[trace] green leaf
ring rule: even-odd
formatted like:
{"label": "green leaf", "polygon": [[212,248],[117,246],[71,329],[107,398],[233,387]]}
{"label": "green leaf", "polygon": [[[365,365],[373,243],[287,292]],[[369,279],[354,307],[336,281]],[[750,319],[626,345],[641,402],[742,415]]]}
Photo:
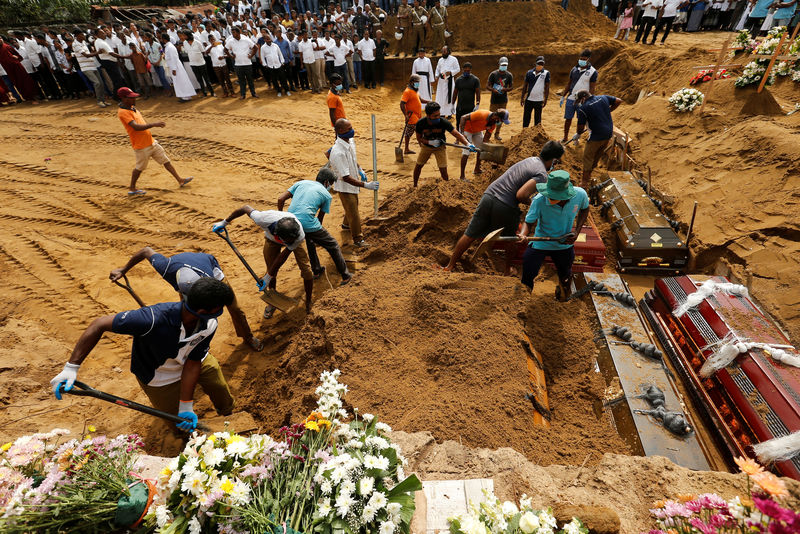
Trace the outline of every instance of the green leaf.
{"label": "green leaf", "polygon": [[454,518],[455,519],[449,519],[449,530],[451,534],[461,534],[460,526],[460,522],[459,520]]}
{"label": "green leaf", "polygon": [[515,514],[509,522],[506,531],[507,534],[514,534],[519,528],[519,524],[522,513],[520,512]]}
{"label": "green leaf", "polygon": [[411,475],[397,485],[388,492],[387,497],[391,498],[392,497],[404,493],[408,493],[422,490],[422,484],[416,475]]}

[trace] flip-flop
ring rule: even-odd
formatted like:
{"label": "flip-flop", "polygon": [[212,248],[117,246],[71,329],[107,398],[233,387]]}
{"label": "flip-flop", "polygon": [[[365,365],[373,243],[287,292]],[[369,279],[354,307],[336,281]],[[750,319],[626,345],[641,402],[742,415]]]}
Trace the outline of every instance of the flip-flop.
{"label": "flip-flop", "polygon": [[188,176],[190,177],[185,178],[184,182],[180,184],[180,187],[183,187],[192,181],[195,178],[192,176]]}
{"label": "flip-flop", "polygon": [[274,315],[274,314],[277,309],[276,307],[269,305],[268,304],[265,308],[264,313],[263,315],[264,319],[271,319]]}
{"label": "flip-flop", "polygon": [[127,195],[128,194],[130,196],[135,196],[142,195],[146,194],[146,191],[141,189],[139,189],[132,191],[128,191]]}
{"label": "flip-flop", "polygon": [[254,351],[259,352],[264,348],[264,345],[262,341],[257,338],[253,336],[251,336],[251,338],[245,342],[254,350]]}
{"label": "flip-flop", "polygon": [[347,278],[343,278],[340,284],[340,286],[342,286],[346,285],[350,282],[351,282],[353,278],[352,274],[351,276]]}
{"label": "flip-flop", "polygon": [[435,263],[431,266],[433,270],[443,272],[452,272],[444,266],[442,266],[437,263]]}

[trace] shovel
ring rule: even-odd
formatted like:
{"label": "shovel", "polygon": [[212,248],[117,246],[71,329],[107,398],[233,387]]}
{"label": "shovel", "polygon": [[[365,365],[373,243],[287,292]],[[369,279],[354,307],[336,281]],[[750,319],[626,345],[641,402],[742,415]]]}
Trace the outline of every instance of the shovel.
{"label": "shovel", "polygon": [[408,124],[409,118],[407,115],[404,127],[402,131],[400,141],[397,147],[395,147],[395,157],[397,163],[404,163],[404,157],[402,145],[405,135],[405,131]]}
{"label": "shovel", "polygon": [[[186,422],[187,420],[176,415],[172,414],[126,399],[101,391],[95,389],[79,381],[75,381],[73,389],[67,391],[63,389],[64,384],[59,385],[61,392],[71,395],[93,397],[99,399],[128,408],[164,419],[175,423]],[[197,430],[210,431],[208,427],[202,423],[198,422],[196,426]]]}
{"label": "shovel", "polygon": [[[483,161],[493,162],[503,165],[506,161],[509,150],[506,146],[499,144],[483,143],[480,147],[476,147],[476,149],[480,154],[480,159]],[[446,145],[464,150],[468,150],[467,146],[450,143],[443,143]]]}
{"label": "shovel", "polygon": [[126,275],[123,274],[124,284],[117,280],[114,281],[115,284],[124,289],[130,294],[139,305],[141,307],[146,307],[146,304],[142,300],[136,293],[130,285]]}
{"label": "shovel", "polygon": [[[471,259],[473,262],[481,255],[488,252],[494,242],[521,242],[517,236],[499,236],[504,229],[500,228],[491,232],[486,236],[473,255]],[[563,243],[575,235],[575,234],[571,232],[558,237],[541,237],[529,236],[524,239],[528,242],[535,241],[558,241],[559,243]]]}
{"label": "shovel", "polygon": [[[284,312],[286,312],[298,303],[298,300],[281,293],[273,289],[268,289],[261,294],[261,299],[270,305]],[[222,232],[216,232],[219,236],[225,240],[257,283],[259,283],[261,280],[252,269],[237,248],[230,239],[226,228],[222,228]]]}

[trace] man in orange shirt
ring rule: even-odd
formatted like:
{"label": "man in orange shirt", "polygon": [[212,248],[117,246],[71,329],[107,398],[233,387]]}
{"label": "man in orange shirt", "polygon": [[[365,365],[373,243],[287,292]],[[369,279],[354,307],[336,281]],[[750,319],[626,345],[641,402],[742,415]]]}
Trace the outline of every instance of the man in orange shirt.
{"label": "man in orange shirt", "polygon": [[415,154],[415,152],[410,150],[409,145],[411,137],[415,132],[416,125],[422,115],[422,103],[427,103],[428,101],[421,98],[418,93],[421,79],[418,74],[411,74],[408,85],[401,98],[400,108],[406,120],[406,126],[404,131],[405,141],[405,154]]}
{"label": "man in orange shirt", "polygon": [[[495,111],[479,110],[463,115],[460,120],[459,129],[470,143],[480,148],[483,143],[487,143],[490,139],[497,123],[510,124],[508,111],[504,109],[498,109]],[[462,152],[461,163],[461,180],[466,180],[465,175],[466,164],[471,150],[464,149]],[[481,174],[480,165],[480,152],[478,152],[474,172],[475,176]]]}
{"label": "man in orange shirt", "polygon": [[136,100],[140,95],[127,87],[121,87],[117,92],[120,102],[118,112],[118,117],[123,124],[128,134],[136,156],[136,164],[131,177],[128,195],[143,195],[147,191],[136,188],[136,183],[141,174],[146,168],[150,158],[163,165],[175,178],[182,187],[191,181],[193,177],[182,178],[171,163],[163,148],[152,136],[149,130],[155,127],[165,127],[165,122],[146,123],[141,114],[135,107]]}
{"label": "man in orange shirt", "polygon": [[331,88],[327,96],[327,103],[329,110],[331,125],[335,128],[336,121],[342,118],[346,118],[343,102],[339,93],[344,89],[342,82],[342,76],[336,73],[330,77]]}

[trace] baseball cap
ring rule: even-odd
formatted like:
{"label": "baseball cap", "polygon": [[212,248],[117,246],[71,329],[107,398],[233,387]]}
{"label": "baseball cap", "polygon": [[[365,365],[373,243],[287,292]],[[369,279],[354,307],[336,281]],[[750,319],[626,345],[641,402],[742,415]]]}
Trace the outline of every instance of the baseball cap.
{"label": "baseball cap", "polygon": [[192,286],[201,276],[194,270],[188,267],[181,267],[176,273],[176,280],[180,293],[187,295]]}
{"label": "baseball cap", "polygon": [[501,57],[499,61],[499,65],[503,66],[507,66],[508,64],[508,59],[505,57]]}
{"label": "baseball cap", "polygon": [[505,111],[501,112],[500,115],[501,119],[504,124],[510,124],[509,113],[506,109]]}
{"label": "baseball cap", "polygon": [[117,96],[121,98],[137,98],[141,95],[126,87],[120,87],[117,92]]}
{"label": "baseball cap", "polygon": [[538,58],[537,56],[536,64],[545,64],[545,60],[544,56],[539,56]]}

